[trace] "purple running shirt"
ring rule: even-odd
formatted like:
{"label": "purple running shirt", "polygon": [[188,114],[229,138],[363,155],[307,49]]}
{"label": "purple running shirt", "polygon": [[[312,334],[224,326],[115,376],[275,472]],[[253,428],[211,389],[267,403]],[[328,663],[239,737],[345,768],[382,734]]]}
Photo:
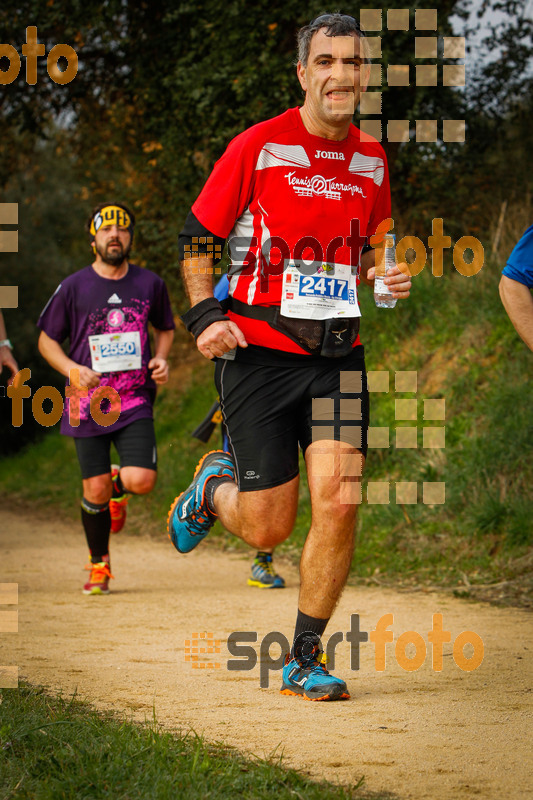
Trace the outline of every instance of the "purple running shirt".
{"label": "purple running shirt", "polygon": [[[103,354],[110,350],[111,336],[128,332],[121,349],[135,354],[141,368],[101,372],[100,387],[109,386],[118,392],[121,400],[120,415],[115,423],[107,427],[98,424],[92,417],[90,411],[90,400],[96,388],[88,389],[88,396],[79,400],[80,426],[72,426],[69,421],[69,398],[65,400],[60,430],[63,434],[75,437],[87,437],[101,435],[122,428],[138,419],[153,417],[152,409],[157,386],[151,378],[147,365],[152,357],[148,332],[148,323],[158,330],[171,330],[175,328],[166,285],[162,279],[153,272],[130,263],[127,274],[119,280],[103,278],[90,265],[64,279],[46,305],[37,322],[38,327],[60,344],[69,338],[69,357],[77,363],[95,369],[95,353]],[[101,411],[106,414],[110,408],[110,402],[104,399],[101,404]],[[99,336],[98,340],[88,340],[94,336]],[[135,348],[140,341],[140,353]],[[101,357],[97,364],[106,363]],[[104,342],[95,348],[95,342]]]}

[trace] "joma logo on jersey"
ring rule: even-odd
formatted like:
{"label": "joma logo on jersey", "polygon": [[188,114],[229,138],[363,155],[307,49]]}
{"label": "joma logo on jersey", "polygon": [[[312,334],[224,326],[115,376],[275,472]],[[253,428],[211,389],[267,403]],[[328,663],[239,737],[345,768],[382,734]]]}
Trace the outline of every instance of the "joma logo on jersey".
{"label": "joma logo on jersey", "polygon": [[344,154],[340,152],[330,151],[325,151],[317,150],[315,154],[315,158],[331,159],[336,160],[345,160]]}

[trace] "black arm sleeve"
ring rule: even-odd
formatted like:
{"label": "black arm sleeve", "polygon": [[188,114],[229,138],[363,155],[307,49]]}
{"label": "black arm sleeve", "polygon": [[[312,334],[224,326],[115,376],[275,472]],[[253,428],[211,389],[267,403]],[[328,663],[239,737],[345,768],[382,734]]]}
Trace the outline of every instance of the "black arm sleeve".
{"label": "black arm sleeve", "polygon": [[179,259],[182,260],[186,258],[197,257],[200,255],[208,255],[213,257],[213,263],[216,264],[221,260],[223,251],[225,246],[225,239],[217,236],[204,227],[191,210],[186,219],[183,229],[178,238]]}
{"label": "black arm sleeve", "polygon": [[181,316],[181,318],[187,330],[193,335],[195,339],[210,325],[219,321],[230,321],[229,317],[225,315],[221,304],[215,297],[209,297],[193,306],[188,312]]}

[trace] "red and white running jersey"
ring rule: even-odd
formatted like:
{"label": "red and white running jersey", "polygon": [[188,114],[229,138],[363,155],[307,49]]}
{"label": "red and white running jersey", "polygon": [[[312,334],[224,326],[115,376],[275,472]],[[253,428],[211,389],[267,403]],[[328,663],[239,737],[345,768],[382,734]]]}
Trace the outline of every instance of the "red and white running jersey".
{"label": "red and white running jersey", "polygon": [[[365,135],[362,142],[360,130],[351,124],[347,138],[342,141],[333,141],[309,134],[302,122],[299,109],[293,108],[275,118],[255,125],[233,139],[215,166],[192,209],[200,223],[215,235],[228,239],[232,261],[230,272],[230,295],[249,305],[281,305],[283,268],[288,258],[358,265],[361,240],[374,234],[379,224],[390,216],[390,188],[385,152],[377,141]],[[265,322],[242,317],[230,312],[250,343],[291,352],[304,352],[296,343],[274,330]],[[358,246],[353,245],[354,224],[359,226]]]}

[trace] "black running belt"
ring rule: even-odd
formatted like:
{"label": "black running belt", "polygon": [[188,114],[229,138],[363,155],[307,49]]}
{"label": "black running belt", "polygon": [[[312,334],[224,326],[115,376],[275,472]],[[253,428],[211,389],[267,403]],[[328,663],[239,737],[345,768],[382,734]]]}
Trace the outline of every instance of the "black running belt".
{"label": "black running belt", "polygon": [[229,297],[227,300],[227,307],[232,311],[241,316],[271,323],[275,320],[276,312],[279,311],[279,306],[271,306],[249,305],[240,301],[233,297]]}
{"label": "black running belt", "polygon": [[323,320],[317,320],[302,318],[290,318],[283,316],[280,312],[280,306],[270,306],[248,305],[232,297],[226,300],[228,309],[244,317],[267,322],[273,329],[288,337],[309,353],[315,355],[319,354],[328,357],[341,357],[349,354],[356,340],[359,329],[359,318],[334,318]]}

